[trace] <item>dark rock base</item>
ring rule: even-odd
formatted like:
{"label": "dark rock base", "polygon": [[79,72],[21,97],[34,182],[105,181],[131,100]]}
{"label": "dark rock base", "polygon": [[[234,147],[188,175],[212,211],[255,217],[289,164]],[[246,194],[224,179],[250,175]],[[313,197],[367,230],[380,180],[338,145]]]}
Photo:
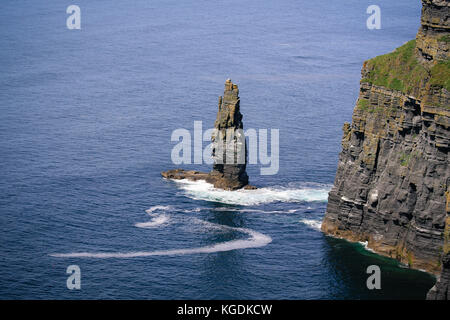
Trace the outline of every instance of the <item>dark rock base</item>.
{"label": "dark rock base", "polygon": [[248,190],[257,189],[256,187],[249,185],[244,182],[236,180],[232,180],[228,179],[222,174],[216,171],[212,171],[211,173],[208,173],[192,170],[187,171],[182,169],[174,169],[170,170],[161,172],[161,174],[164,178],[169,179],[179,180],[186,179],[194,181],[203,180],[214,185],[215,189],[216,188],[227,190],[233,190],[244,189]]}

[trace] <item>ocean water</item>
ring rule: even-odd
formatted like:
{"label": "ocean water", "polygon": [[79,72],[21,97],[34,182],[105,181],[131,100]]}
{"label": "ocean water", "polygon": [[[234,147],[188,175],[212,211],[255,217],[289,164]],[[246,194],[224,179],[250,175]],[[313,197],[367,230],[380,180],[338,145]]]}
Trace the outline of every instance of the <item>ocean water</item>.
{"label": "ocean water", "polygon": [[[366,27],[368,1],[231,0],[223,1],[190,0],[76,1],[81,9],[81,30],[66,29],[66,10],[72,1],[2,1],[0,5],[0,115],[0,299],[360,299],[423,298],[435,279],[426,273],[401,267],[397,262],[366,251],[363,245],[324,236],[319,230],[337,165],[343,122],[349,121],[358,92],[362,61],[388,52],[415,37],[420,17],[420,1],[381,1],[382,29],[369,31]],[[259,190],[231,192],[215,190],[204,182],[166,181],[159,176],[161,171],[177,167],[171,161],[171,132],[178,128],[193,129],[195,119],[213,127],[219,96],[228,77],[239,85],[245,128],[276,128],[280,130],[280,169],[277,175],[261,176],[259,164],[247,167],[251,181]],[[381,290],[366,289],[366,267],[375,264],[381,266]],[[68,290],[66,267],[77,264],[81,270],[81,290]],[[184,165],[186,169],[210,170],[208,165]]]}

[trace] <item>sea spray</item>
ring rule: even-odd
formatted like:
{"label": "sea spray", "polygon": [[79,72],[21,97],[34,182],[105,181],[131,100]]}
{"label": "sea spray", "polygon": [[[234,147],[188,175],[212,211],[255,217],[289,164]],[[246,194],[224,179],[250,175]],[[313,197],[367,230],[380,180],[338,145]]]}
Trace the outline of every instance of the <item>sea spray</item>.
{"label": "sea spray", "polygon": [[222,203],[226,204],[241,205],[245,206],[256,205],[278,202],[326,202],[328,197],[329,190],[328,186],[308,186],[295,188],[291,187],[271,187],[259,188],[255,190],[244,190],[230,191],[218,189],[204,180],[194,181],[184,179],[182,180],[175,180],[177,184],[187,197],[196,200],[202,200]]}
{"label": "sea spray", "polygon": [[313,229],[318,230],[316,231],[321,231],[321,226],[322,222],[321,220],[305,219],[301,219],[299,222],[304,224]]}
{"label": "sea spray", "polygon": [[169,205],[165,206],[161,205],[156,205],[144,211],[147,212],[145,213],[151,214],[158,211],[166,211],[171,209],[173,207]]}
{"label": "sea spray", "polygon": [[169,220],[169,216],[164,214],[162,214],[155,217],[150,221],[146,222],[136,223],[135,226],[139,228],[151,228],[156,227],[168,222]]}

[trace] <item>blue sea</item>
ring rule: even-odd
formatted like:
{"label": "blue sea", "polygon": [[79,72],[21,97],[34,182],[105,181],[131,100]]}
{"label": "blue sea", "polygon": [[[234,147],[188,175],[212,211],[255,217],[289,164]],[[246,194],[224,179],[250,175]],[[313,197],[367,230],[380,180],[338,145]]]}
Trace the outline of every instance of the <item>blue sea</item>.
{"label": "blue sea", "polygon": [[[362,0],[329,1],[271,0],[134,0],[130,1],[2,0],[0,6],[0,151],[0,299],[423,299],[435,280],[431,275],[404,266],[366,250],[362,244],[327,237],[319,231],[337,166],[343,122],[349,121],[358,95],[361,66],[364,60],[390,51],[415,37],[420,21],[420,0],[376,1],[381,9],[381,30],[368,30],[366,8],[373,2]],[[192,131],[195,121],[203,121],[204,128],[214,126],[218,98],[228,77],[239,85],[244,128],[279,129],[280,169],[276,175],[260,175],[261,164],[248,165],[249,181],[260,189],[234,192],[215,190],[203,182],[175,182],[162,179],[159,172],[178,167],[208,171],[210,165],[173,165],[171,133],[180,127]],[[66,8],[74,3],[81,8],[81,30],[68,30]],[[378,265],[381,270],[381,290],[367,290],[367,266]],[[76,264],[81,270],[81,290],[68,290],[66,268]]]}

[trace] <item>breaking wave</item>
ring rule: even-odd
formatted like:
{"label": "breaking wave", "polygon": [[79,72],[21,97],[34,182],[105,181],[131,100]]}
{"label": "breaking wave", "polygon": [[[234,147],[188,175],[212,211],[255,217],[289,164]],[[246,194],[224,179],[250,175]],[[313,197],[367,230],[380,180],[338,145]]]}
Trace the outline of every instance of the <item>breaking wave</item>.
{"label": "breaking wave", "polygon": [[318,220],[306,219],[302,219],[298,222],[300,222],[318,231],[322,231],[321,230],[322,221]]}
{"label": "breaking wave", "polygon": [[152,219],[151,221],[139,223],[136,223],[135,226],[139,228],[150,228],[155,227],[161,225],[165,223],[169,220],[169,216],[164,214],[161,214]]}
{"label": "breaking wave", "polygon": [[172,206],[168,206],[156,205],[157,206],[152,206],[152,207],[144,211],[147,212],[145,213],[151,214],[157,211],[166,211],[172,208]]}
{"label": "breaking wave", "polygon": [[308,186],[298,188],[274,187],[267,187],[254,190],[244,190],[230,191],[218,189],[211,184],[201,180],[197,181],[184,180],[174,180],[189,198],[196,200],[201,200],[217,202],[227,204],[242,205],[246,206],[277,202],[310,202],[315,201],[326,202],[330,188],[324,185]]}
{"label": "breaking wave", "polygon": [[363,242],[359,241],[358,243],[362,245],[364,248],[366,250],[370,252],[375,253],[375,251],[368,247],[368,241]]}
{"label": "breaking wave", "polygon": [[219,211],[229,211],[242,212],[257,213],[276,214],[285,214],[294,213],[301,210],[301,209],[278,210],[272,210],[252,209],[247,209],[233,208],[229,208],[223,207],[225,208],[214,208],[210,210]]}

